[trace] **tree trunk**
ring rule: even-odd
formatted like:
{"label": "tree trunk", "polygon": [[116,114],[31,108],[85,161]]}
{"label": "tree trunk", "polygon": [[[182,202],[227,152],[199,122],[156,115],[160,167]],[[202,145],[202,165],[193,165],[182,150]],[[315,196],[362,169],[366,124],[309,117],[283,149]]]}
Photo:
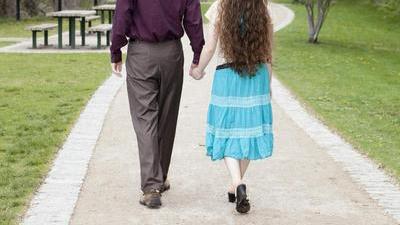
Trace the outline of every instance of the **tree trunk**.
{"label": "tree trunk", "polygon": [[305,4],[306,10],[307,10],[307,14],[309,34],[309,42],[313,42],[313,38],[315,33],[314,18],[314,4],[313,0],[307,0]]}
{"label": "tree trunk", "polygon": [[305,5],[307,12],[308,16],[309,38],[309,43],[318,43],[318,37],[324,23],[330,7],[330,2],[331,4],[332,0],[317,0],[317,8],[318,14],[316,18],[315,19],[314,10],[314,0],[307,0],[306,4]]}

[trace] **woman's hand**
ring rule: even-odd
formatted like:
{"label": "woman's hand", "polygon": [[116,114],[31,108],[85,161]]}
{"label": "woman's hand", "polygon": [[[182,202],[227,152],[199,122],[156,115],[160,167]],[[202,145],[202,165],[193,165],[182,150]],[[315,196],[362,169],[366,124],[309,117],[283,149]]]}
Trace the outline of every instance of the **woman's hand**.
{"label": "woman's hand", "polygon": [[196,68],[193,68],[191,75],[194,79],[198,80],[202,79],[205,74],[205,72],[200,70],[197,66]]}
{"label": "woman's hand", "polygon": [[122,60],[121,62],[113,63],[111,63],[112,73],[120,77],[122,76]]}

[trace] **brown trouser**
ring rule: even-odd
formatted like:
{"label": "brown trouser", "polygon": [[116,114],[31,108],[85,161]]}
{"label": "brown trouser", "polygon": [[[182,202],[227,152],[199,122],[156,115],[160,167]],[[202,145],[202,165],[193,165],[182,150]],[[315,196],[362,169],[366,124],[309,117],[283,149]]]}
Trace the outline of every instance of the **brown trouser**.
{"label": "brown trouser", "polygon": [[129,43],[126,63],[127,75],[127,87],[131,116],[138,142],[141,176],[141,189],[146,192],[152,189],[159,189],[167,177],[171,157],[175,134],[183,81],[183,67],[184,59],[182,47],[180,40],[174,40],[158,43],[152,43],[136,41]]}

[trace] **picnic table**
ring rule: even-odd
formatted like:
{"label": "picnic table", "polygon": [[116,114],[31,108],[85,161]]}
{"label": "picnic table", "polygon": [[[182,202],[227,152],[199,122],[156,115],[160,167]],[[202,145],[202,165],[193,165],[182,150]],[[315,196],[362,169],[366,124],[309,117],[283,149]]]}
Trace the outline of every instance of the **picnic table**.
{"label": "picnic table", "polygon": [[112,22],[112,18],[115,11],[116,5],[114,4],[103,4],[105,5],[101,5],[95,6],[91,9],[96,10],[96,12],[100,12],[101,16],[101,23],[105,23],[105,12],[108,12],[109,20],[110,25]]}
{"label": "picnic table", "polygon": [[68,18],[69,22],[69,44],[74,50],[75,46],[75,22],[76,18],[81,18],[80,26],[81,30],[82,46],[86,45],[85,44],[85,25],[86,23],[85,18],[96,14],[96,12],[91,10],[64,10],[60,11],[54,12],[48,14],[48,16],[54,17],[58,19],[58,48],[62,48],[62,34],[63,30],[62,27],[62,23],[64,18]]}

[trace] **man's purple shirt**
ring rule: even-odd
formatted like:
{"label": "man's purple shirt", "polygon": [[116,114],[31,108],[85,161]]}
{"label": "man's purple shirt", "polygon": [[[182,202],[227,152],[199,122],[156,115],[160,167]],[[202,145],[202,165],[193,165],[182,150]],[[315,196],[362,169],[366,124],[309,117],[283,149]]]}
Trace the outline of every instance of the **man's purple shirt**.
{"label": "man's purple shirt", "polygon": [[111,61],[115,63],[122,60],[121,48],[128,43],[127,37],[134,40],[139,40],[149,42],[161,42],[171,40],[180,39],[184,34],[184,29],[190,40],[193,52],[194,52],[193,63],[197,64],[204,44],[204,39],[201,12],[200,0],[117,0],[115,13],[113,23],[111,53]]}

